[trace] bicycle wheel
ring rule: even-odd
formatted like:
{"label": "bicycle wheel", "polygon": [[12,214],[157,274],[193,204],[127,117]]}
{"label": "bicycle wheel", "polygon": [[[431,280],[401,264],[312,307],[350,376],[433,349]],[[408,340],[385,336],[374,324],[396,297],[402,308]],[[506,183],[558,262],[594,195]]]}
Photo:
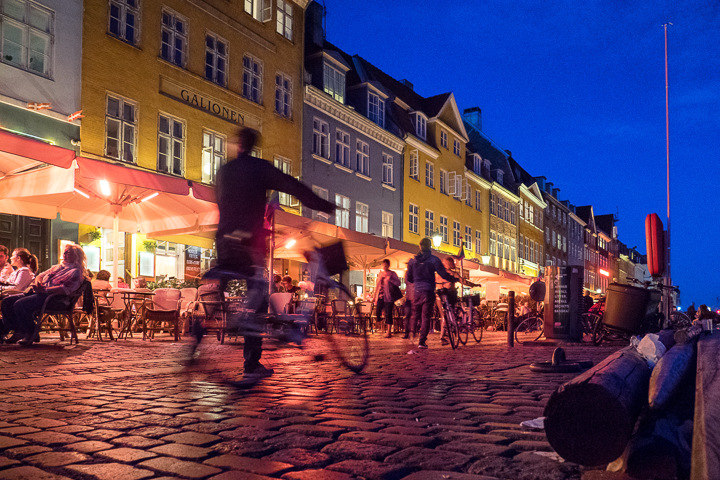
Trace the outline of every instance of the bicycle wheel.
{"label": "bicycle wheel", "polygon": [[666,326],[670,328],[680,329],[688,327],[692,325],[692,321],[688,315],[682,312],[678,311],[674,311],[670,313],[670,325]]}
{"label": "bicycle wheel", "polygon": [[586,313],[581,315],[583,332],[582,342],[587,343],[591,343],[592,341],[595,324],[601,320],[600,315],[593,313]]}
{"label": "bicycle wheel", "polygon": [[459,343],[459,331],[457,322],[454,313],[451,309],[446,312],[446,333],[448,336],[450,344],[453,349],[456,349]]}
{"label": "bicycle wheel", "polygon": [[592,341],[593,345],[600,345],[605,338],[605,332],[602,320],[600,317],[595,323],[594,328],[593,326]]}
{"label": "bicycle wheel", "polygon": [[472,327],[472,326],[468,318],[466,313],[462,313],[460,317],[461,319],[461,323],[458,327],[458,335],[459,341],[462,345],[466,345],[469,335],[469,331]]}
{"label": "bicycle wheel", "polygon": [[534,341],[540,338],[543,332],[543,319],[539,317],[529,317],[521,322],[515,329],[514,334],[515,340],[518,344],[522,344],[523,342]]}
{"label": "bicycle wheel", "polygon": [[360,373],[367,365],[369,358],[369,342],[367,333],[367,329],[358,329],[358,332],[353,334],[339,334],[325,336],[331,343],[333,352],[337,357],[342,365],[355,373]]}
{"label": "bicycle wheel", "polygon": [[482,340],[484,325],[484,317],[478,312],[474,312],[471,329],[474,338],[477,344]]}

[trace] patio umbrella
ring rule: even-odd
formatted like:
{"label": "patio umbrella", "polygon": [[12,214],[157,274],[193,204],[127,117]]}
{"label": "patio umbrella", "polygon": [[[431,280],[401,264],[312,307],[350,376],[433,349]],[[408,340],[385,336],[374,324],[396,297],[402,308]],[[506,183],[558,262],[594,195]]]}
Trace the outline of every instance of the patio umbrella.
{"label": "patio umbrella", "polygon": [[[203,197],[206,193],[201,186],[185,179],[143,170],[122,164],[77,157],[67,169],[62,166],[39,163],[10,171],[0,180],[0,211],[13,214],[53,219],[59,214],[62,220],[113,229],[113,258],[118,259],[118,231],[150,234],[156,231],[183,229],[217,222],[217,206]],[[3,165],[11,166],[11,161],[0,158],[0,172]],[[113,282],[117,279],[117,260],[113,266]]]}

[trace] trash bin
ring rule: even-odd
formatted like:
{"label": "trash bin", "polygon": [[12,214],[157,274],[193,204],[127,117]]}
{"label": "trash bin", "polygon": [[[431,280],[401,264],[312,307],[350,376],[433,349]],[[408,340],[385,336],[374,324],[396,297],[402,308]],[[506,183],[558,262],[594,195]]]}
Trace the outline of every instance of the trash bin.
{"label": "trash bin", "polygon": [[661,291],[648,289],[627,285],[612,283],[607,288],[605,311],[602,320],[604,325],[621,331],[634,334],[645,332],[652,318],[657,312],[657,308],[661,298]]}

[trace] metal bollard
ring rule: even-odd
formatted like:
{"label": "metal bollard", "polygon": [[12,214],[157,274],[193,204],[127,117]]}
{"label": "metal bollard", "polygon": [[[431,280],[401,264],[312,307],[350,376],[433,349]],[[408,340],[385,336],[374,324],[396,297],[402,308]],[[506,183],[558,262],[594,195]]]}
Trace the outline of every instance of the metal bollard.
{"label": "metal bollard", "polygon": [[514,347],[514,330],[515,324],[514,320],[515,304],[515,291],[510,291],[508,295],[508,302],[507,325],[507,343],[509,347]]}

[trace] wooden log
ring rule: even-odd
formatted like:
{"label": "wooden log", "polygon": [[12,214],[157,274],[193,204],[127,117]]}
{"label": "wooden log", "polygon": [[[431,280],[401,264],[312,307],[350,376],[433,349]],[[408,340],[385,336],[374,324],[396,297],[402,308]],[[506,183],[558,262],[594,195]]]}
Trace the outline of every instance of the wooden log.
{"label": "wooden log", "polygon": [[606,464],[618,458],[623,452],[631,436],[641,410],[647,400],[650,369],[645,359],[631,345],[611,355],[598,365],[561,386],[551,396],[545,409],[545,431],[550,444],[565,460],[588,466]]}
{"label": "wooden log", "polygon": [[692,447],[691,480],[720,479],[720,430],[718,426],[720,422],[720,365],[718,361],[720,357],[720,335],[702,336],[697,343],[697,361],[693,439]]}
{"label": "wooden log", "polygon": [[682,329],[675,331],[674,338],[676,343],[686,343],[698,337],[702,331],[702,327],[698,325],[692,325],[692,326]]}
{"label": "wooden log", "polygon": [[[651,375],[649,385],[649,395],[648,397],[650,409],[656,411],[661,410],[667,406],[668,402],[677,392],[678,388],[689,374],[694,374],[693,369],[696,350],[696,342],[691,340],[687,343],[678,343],[667,351],[654,368]],[[693,339],[697,339],[696,335]]]}

